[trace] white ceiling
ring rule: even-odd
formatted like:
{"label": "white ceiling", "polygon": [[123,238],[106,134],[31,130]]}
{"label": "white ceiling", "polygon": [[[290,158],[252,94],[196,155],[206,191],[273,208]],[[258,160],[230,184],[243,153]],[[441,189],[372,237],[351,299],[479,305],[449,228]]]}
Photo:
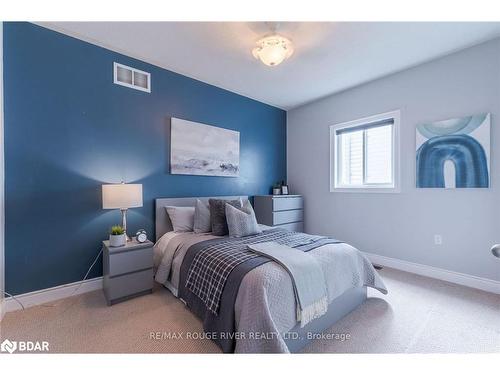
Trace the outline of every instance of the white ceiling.
{"label": "white ceiling", "polygon": [[284,109],[289,109],[325,96],[479,43],[500,35],[500,23],[357,23],[353,22],[335,23],[279,23],[278,32],[291,39],[295,47],[295,52],[289,60],[276,67],[268,67],[253,58],[251,51],[257,39],[270,31],[266,23],[220,22],[119,22],[65,22],[45,23],[40,25],[145,61],[176,72]]}

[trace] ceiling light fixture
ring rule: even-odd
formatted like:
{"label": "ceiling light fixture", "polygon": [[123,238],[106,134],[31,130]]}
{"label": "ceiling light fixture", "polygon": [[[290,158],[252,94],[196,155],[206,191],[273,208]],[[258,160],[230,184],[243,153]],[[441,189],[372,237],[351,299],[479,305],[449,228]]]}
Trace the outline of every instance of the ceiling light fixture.
{"label": "ceiling light fixture", "polygon": [[252,51],[253,56],[258,59],[263,63],[268,66],[274,66],[278,65],[288,58],[293,54],[293,49],[292,42],[288,39],[284,37],[277,34],[274,34],[263,38],[257,41],[257,46]]}

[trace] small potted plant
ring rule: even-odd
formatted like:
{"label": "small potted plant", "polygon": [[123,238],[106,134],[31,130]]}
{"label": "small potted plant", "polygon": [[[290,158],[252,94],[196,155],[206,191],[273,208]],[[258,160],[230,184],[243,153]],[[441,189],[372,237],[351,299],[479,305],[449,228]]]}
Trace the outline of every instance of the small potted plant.
{"label": "small potted plant", "polygon": [[114,225],[116,226],[112,226],[110,233],[109,240],[111,248],[112,247],[117,247],[124,246],[126,243],[126,235],[123,227],[119,225]]}

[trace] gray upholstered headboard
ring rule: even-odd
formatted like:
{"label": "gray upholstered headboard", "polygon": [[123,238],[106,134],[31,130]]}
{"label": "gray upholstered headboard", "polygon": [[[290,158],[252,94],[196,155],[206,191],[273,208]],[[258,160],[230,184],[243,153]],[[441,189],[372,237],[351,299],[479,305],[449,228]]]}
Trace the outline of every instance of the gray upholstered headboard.
{"label": "gray upholstered headboard", "polygon": [[211,198],[224,199],[236,199],[241,198],[244,203],[249,198],[246,196],[217,196],[213,197],[197,197],[175,198],[161,198],[155,199],[155,221],[156,241],[164,234],[169,231],[173,230],[172,224],[168,215],[165,208],[167,206],[179,206],[184,207],[195,206],[196,199],[200,199],[202,201],[207,201]]}

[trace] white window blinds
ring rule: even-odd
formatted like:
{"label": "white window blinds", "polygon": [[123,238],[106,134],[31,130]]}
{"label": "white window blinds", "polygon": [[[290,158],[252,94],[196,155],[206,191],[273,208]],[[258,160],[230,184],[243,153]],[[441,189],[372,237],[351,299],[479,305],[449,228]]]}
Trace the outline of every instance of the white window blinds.
{"label": "white window blinds", "polygon": [[394,180],[393,171],[393,164],[394,146],[393,141],[394,121],[393,118],[356,126],[337,129],[335,133],[337,145],[337,185],[345,187],[359,187],[377,185],[389,186],[393,184]]}
{"label": "white window blinds", "polygon": [[365,130],[365,149],[366,169],[365,184],[392,184],[392,159],[393,149],[392,134],[393,126],[391,125],[382,126],[368,129]]}
{"label": "white window blinds", "polygon": [[363,182],[363,171],[364,167],[363,158],[363,130],[351,132],[340,135],[340,159],[339,161],[340,167],[341,185],[361,185]]}

